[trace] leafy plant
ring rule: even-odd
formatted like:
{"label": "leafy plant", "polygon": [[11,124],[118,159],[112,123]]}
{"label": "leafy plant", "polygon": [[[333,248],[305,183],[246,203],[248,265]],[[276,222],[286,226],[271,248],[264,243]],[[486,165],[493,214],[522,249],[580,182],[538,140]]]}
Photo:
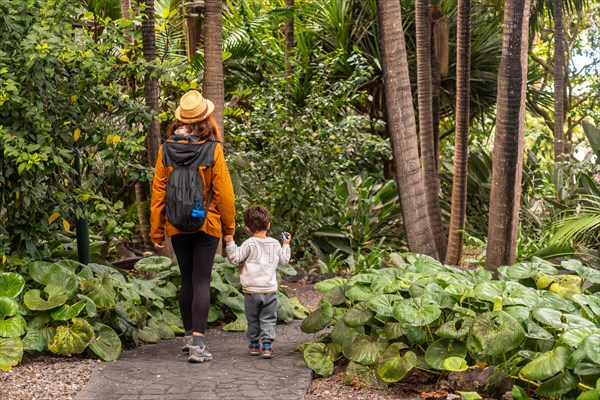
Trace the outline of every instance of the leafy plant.
{"label": "leafy plant", "polygon": [[400,380],[413,368],[437,371],[463,371],[480,363],[495,365],[502,369],[512,364],[510,371],[516,382],[528,382],[536,387],[536,394],[544,396],[559,396],[573,390],[585,393],[594,389],[600,365],[596,352],[600,333],[600,272],[574,260],[565,261],[559,266],[537,258],[499,269],[500,280],[494,280],[488,270],[461,270],[443,265],[428,256],[406,253],[400,267],[364,270],[350,278],[334,278],[317,283],[314,288],[324,294],[320,307],[304,320],[301,327],[304,332],[317,333],[327,328],[331,329],[303,346],[306,363],[318,374],[329,375],[333,372],[333,364],[341,359],[348,360],[345,383],[357,378],[361,384],[378,386]]}

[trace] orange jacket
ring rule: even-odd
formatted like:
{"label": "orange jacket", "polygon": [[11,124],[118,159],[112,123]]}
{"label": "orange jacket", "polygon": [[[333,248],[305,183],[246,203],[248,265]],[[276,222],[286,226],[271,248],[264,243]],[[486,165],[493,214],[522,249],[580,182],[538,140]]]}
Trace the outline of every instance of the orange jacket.
{"label": "orange jacket", "polygon": [[[220,238],[224,235],[233,235],[235,231],[235,217],[234,192],[221,144],[216,144],[214,154],[214,167],[201,166],[198,168],[203,181],[204,195],[207,199],[212,186],[213,194],[206,220],[200,230],[212,236]],[[163,243],[166,225],[166,234],[170,236],[181,233],[186,233],[169,224],[166,217],[166,200],[165,202],[167,179],[173,167],[166,167],[163,162],[163,146],[159,150],[154,172],[151,202],[151,227],[150,236],[152,243]],[[190,145],[197,145],[204,142],[186,142]]]}

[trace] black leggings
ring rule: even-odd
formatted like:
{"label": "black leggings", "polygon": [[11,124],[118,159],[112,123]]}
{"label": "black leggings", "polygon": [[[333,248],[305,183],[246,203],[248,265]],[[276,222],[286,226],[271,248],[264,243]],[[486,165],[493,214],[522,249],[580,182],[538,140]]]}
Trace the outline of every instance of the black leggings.
{"label": "black leggings", "polygon": [[210,304],[210,285],[212,268],[217,247],[220,239],[209,235],[203,232],[198,232],[190,234],[179,234],[171,237],[172,244],[176,255],[181,273],[181,287],[179,295],[179,302],[184,328],[186,330],[203,333],[205,332]]}

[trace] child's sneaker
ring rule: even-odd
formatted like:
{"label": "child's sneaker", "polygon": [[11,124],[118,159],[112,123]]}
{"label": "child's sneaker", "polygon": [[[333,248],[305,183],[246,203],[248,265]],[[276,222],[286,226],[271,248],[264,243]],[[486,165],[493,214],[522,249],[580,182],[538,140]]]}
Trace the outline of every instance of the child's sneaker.
{"label": "child's sneaker", "polygon": [[188,362],[195,363],[201,363],[212,360],[212,355],[207,351],[206,345],[198,346],[193,346],[193,345],[189,347],[189,351]]}
{"label": "child's sneaker", "polygon": [[183,340],[183,344],[182,351],[185,352],[189,352],[190,347],[192,346],[193,336],[189,335],[191,336],[184,336]]}
{"label": "child's sneaker", "polygon": [[272,348],[271,343],[263,343],[262,356],[265,359],[270,359],[274,357],[273,349]]}
{"label": "child's sneaker", "polygon": [[260,346],[257,342],[256,344],[252,343],[248,346],[249,350],[249,354],[253,356],[257,356],[260,354],[261,348],[260,350]]}

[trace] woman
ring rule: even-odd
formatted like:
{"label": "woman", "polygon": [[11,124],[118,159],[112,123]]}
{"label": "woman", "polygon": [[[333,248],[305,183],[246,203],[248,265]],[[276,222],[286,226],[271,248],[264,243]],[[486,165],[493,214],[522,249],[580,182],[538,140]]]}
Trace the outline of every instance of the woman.
{"label": "woman", "polygon": [[[181,287],[179,295],[179,302],[185,333],[183,351],[189,351],[188,362],[203,362],[212,360],[212,356],[207,350],[204,338],[210,302],[210,283],[213,262],[217,247],[223,235],[233,235],[235,230],[234,192],[221,145],[222,137],[215,120],[211,114],[214,109],[214,104],[203,97],[198,91],[192,90],[183,95],[175,112],[176,120],[170,130],[175,132],[160,149],[155,167],[151,204],[151,240],[157,250],[164,248],[165,233],[170,237],[178,262],[181,273]],[[214,146],[214,164],[198,166],[198,171],[202,179],[204,195],[204,204],[208,209],[203,225],[194,232],[186,232],[172,225],[167,217],[166,209],[167,197],[167,182],[169,175],[173,170],[172,162],[182,154],[188,157],[202,153],[197,146]],[[167,144],[172,146],[176,141],[177,151],[165,150]]]}

